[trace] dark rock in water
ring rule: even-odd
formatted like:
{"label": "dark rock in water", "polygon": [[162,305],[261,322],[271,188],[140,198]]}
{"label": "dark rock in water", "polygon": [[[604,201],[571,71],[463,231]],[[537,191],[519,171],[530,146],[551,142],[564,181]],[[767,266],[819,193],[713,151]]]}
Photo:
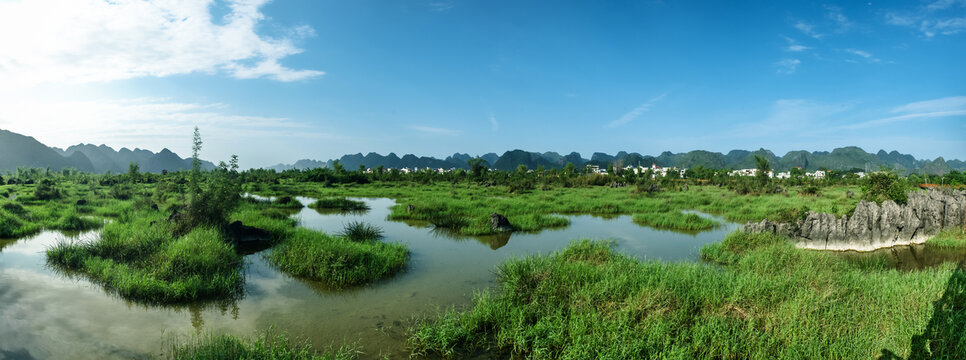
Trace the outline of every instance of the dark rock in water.
{"label": "dark rock in water", "polygon": [[892,201],[886,201],[879,205],[873,202],[860,201],[850,217],[844,216],[837,218],[830,214],[810,212],[806,218],[795,223],[773,223],[767,220],[757,223],[747,223],[742,230],[751,233],[770,233],[787,236],[795,241],[798,247],[823,250],[853,250],[866,251],[898,245],[919,244],[938,234],[943,228],[962,226],[966,221],[966,191],[909,192],[907,205],[899,205]]}
{"label": "dark rock in water", "polygon": [[493,229],[491,230],[504,232],[513,230],[512,226],[506,217],[500,214],[496,213],[492,213],[490,216],[491,228]]}
{"label": "dark rock in water", "polygon": [[271,235],[267,230],[245,225],[239,221],[233,221],[226,229],[227,240],[229,241],[237,248],[252,250],[257,249],[257,250],[264,249],[270,246],[271,240]]}
{"label": "dark rock in water", "polygon": [[411,204],[409,204],[406,209],[407,211],[407,212],[411,213],[415,210],[415,206]]}

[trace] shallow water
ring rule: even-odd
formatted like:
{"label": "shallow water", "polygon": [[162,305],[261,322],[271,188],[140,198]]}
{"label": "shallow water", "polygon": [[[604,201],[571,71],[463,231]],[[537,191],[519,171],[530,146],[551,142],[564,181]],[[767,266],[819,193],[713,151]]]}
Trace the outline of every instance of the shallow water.
{"label": "shallow water", "polygon": [[[718,241],[738,226],[721,220],[725,225],[710,231],[692,234],[658,230],[633,224],[630,216],[598,217],[587,215],[569,216],[572,224],[565,228],[532,233],[515,233],[509,236],[463,237],[425,227],[386,220],[393,199],[363,199],[373,210],[359,214],[322,214],[306,207],[296,214],[305,227],[336,234],[349,221],[362,220],[381,227],[388,241],[402,242],[408,246],[412,254],[408,270],[391,278],[368,286],[338,291],[328,289],[319,283],[292,278],[271,268],[258,253],[247,256],[245,297],[232,303],[210,303],[173,307],[146,306],[126,301],[81,278],[69,279],[46,268],[44,249],[68,236],[55,232],[44,232],[36,236],[17,240],[0,240],[0,359],[92,358],[145,358],[162,354],[171,335],[183,336],[195,330],[231,333],[245,337],[272,326],[293,336],[306,338],[318,348],[357,342],[367,358],[409,358],[405,346],[405,331],[413,317],[434,313],[436,309],[469,304],[474,291],[485,289],[493,284],[495,267],[508,258],[547,253],[565,247],[571,240],[580,238],[613,239],[620,251],[639,258],[672,261],[698,261],[700,247],[707,243]],[[95,233],[83,233],[67,239],[93,238]],[[313,199],[299,198],[306,205]]]}

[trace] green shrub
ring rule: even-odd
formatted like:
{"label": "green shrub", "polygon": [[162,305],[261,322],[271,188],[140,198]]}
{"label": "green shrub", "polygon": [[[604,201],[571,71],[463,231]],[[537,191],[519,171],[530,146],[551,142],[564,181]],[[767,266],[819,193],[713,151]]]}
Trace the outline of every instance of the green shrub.
{"label": "green shrub", "polygon": [[907,201],[907,193],[908,187],[905,183],[896,173],[885,171],[880,171],[868,174],[863,182],[862,187],[863,195],[862,200],[873,201],[879,204],[886,200],[891,200],[899,204],[905,204]]}

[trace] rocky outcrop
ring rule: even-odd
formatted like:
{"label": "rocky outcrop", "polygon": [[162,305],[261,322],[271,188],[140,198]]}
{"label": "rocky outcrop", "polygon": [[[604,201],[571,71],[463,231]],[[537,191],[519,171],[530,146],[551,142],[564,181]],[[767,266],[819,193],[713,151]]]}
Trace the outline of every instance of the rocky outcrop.
{"label": "rocky outcrop", "polygon": [[245,225],[239,221],[233,221],[226,229],[227,240],[238,249],[243,250],[260,250],[271,246],[271,233],[263,229]]}
{"label": "rocky outcrop", "polygon": [[500,214],[496,213],[492,213],[490,216],[491,228],[494,231],[503,232],[512,231],[513,227],[512,226],[506,217]]}
{"label": "rocky outcrop", "polygon": [[873,202],[860,201],[851,216],[836,217],[832,214],[809,212],[805,219],[792,223],[775,223],[766,219],[758,223],[751,222],[743,226],[743,231],[751,233],[771,233],[789,237],[801,248],[825,250],[850,250],[867,251],[899,245],[919,244],[937,234],[944,228],[966,226],[966,191],[947,191],[912,192],[908,194],[907,204],[901,206],[891,201],[884,201],[881,206]]}

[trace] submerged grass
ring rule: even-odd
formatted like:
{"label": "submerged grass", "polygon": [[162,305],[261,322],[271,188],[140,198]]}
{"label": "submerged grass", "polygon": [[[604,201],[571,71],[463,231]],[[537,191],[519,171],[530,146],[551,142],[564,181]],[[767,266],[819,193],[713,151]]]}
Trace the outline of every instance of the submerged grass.
{"label": "submerged grass", "polygon": [[174,360],[265,359],[288,360],[346,360],[358,358],[359,352],[351,346],[344,346],[339,349],[322,353],[315,352],[307,341],[297,339],[293,340],[286,335],[272,328],[262,333],[247,339],[243,339],[229,334],[217,335],[208,334],[191,336],[184,342],[172,344],[168,354],[165,358]]}
{"label": "submerged grass", "polygon": [[[679,263],[643,262],[615,252],[608,243],[581,240],[552,255],[510,260],[499,267],[496,289],[476,294],[472,307],[465,311],[449,310],[412,328],[410,340],[414,355],[438,354],[447,357],[461,357],[475,350],[492,349],[515,356],[539,359],[570,358],[596,358],[839,359],[872,358],[886,351],[908,356],[912,338],[920,333],[930,319],[933,304],[941,296],[954,269],[951,264],[914,272],[902,272],[880,268],[860,267],[832,255],[795,249],[786,239],[770,235],[735,233],[720,242],[703,248],[702,257],[725,266]],[[963,342],[961,333],[955,338],[946,340]]]}
{"label": "submerged grass", "polygon": [[716,221],[703,217],[693,213],[684,213],[677,211],[669,212],[644,213],[633,215],[632,219],[634,223],[661,229],[691,231],[704,230],[711,229],[720,224]]}

